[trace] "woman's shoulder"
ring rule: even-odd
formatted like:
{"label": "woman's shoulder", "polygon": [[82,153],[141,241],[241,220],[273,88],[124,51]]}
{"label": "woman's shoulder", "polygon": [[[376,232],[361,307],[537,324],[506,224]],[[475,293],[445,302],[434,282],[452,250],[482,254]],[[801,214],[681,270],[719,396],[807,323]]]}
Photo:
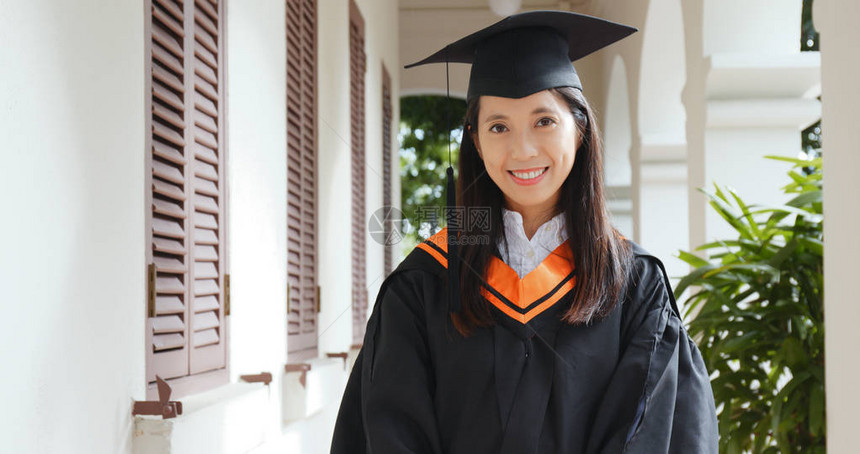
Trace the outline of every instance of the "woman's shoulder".
{"label": "woman's shoulder", "polygon": [[[377,302],[385,298],[387,292],[390,298],[404,301],[418,309],[421,304],[445,286],[447,266],[447,248],[439,244],[445,238],[438,233],[415,246],[398,265],[395,269],[386,276],[380,288]],[[445,234],[444,228],[441,234]]]}
{"label": "woman's shoulder", "polygon": [[635,320],[654,310],[670,310],[676,317],[681,318],[670,282],[662,260],[634,241],[626,239],[631,247],[632,262],[627,276],[626,289],[624,301],[624,317],[630,321]]}

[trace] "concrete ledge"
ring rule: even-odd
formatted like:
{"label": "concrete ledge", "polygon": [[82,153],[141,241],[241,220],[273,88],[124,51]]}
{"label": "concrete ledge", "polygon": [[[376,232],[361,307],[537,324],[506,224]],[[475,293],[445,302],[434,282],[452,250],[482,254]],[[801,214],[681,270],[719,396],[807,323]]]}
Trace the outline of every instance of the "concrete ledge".
{"label": "concrete ledge", "polygon": [[793,98],[784,98],[782,99],[751,99],[726,101],[712,100],[707,102],[707,128],[795,128],[799,131],[821,117],[821,106],[819,101],[815,99]]}
{"label": "concrete ledge", "polygon": [[134,416],[133,453],[138,454],[198,453],[207,454],[229,452],[247,452],[264,442],[270,387],[257,383],[232,383],[206,392],[197,394],[181,399],[183,406],[183,414],[175,418],[165,420],[155,416]]}
{"label": "concrete ledge", "polygon": [[300,382],[302,372],[293,372],[285,373],[282,381],[283,413],[283,423],[285,424],[310,417],[336,401],[342,396],[348,374],[344,367],[344,361],[340,358],[318,358],[305,361],[312,367],[306,373],[304,385]]}
{"label": "concrete ledge", "polygon": [[817,86],[820,93],[820,56],[818,52],[799,52],[779,55],[752,53],[721,53],[711,55],[708,59],[709,69],[707,79],[707,99],[781,98],[798,98],[814,94],[810,90]]}

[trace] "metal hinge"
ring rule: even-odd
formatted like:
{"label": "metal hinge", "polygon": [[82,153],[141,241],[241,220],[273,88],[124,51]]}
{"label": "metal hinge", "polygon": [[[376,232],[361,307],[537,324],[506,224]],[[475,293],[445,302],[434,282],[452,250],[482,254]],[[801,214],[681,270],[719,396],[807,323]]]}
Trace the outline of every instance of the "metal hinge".
{"label": "metal hinge", "polygon": [[316,285],[316,305],[317,313],[320,313],[321,309],[320,289],[320,285]]}
{"label": "metal hinge", "polygon": [[286,292],[287,308],[287,313],[289,317],[290,309],[290,285],[288,281],[287,284]]}
{"label": "metal hinge", "polygon": [[154,263],[150,263],[147,268],[147,315],[151,318],[157,316],[156,305],[156,267]]}
{"label": "metal hinge", "polygon": [[231,311],[230,283],[230,274],[224,274],[224,312],[225,316],[229,316]]}
{"label": "metal hinge", "polygon": [[289,363],[285,365],[285,373],[298,372],[300,373],[299,381],[302,387],[306,387],[306,380],[307,372],[311,370],[311,364],[307,363]]}
{"label": "metal hinge", "polygon": [[272,380],[272,374],[268,372],[262,372],[259,374],[253,374],[241,375],[239,378],[244,381],[250,383],[263,383],[267,386]]}
{"label": "metal hinge", "polygon": [[163,419],[175,418],[178,415],[182,414],[182,403],[179,401],[169,401],[172,389],[160,376],[156,375],[158,397],[158,401],[134,401],[132,411],[132,415],[161,415]]}

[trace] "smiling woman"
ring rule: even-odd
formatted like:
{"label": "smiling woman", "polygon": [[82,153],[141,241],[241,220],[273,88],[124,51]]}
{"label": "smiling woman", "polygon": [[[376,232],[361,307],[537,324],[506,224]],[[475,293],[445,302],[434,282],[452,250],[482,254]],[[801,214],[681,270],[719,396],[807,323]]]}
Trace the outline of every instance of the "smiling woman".
{"label": "smiling woman", "polygon": [[490,96],[477,97],[470,105],[469,114],[482,113],[477,121],[469,124],[469,131],[478,154],[483,161],[488,174],[505,195],[507,207],[522,214],[529,221],[525,226],[526,236],[531,239],[538,227],[556,214],[562,185],[571,171],[581,139],[580,127],[563,97],[556,91],[545,90],[519,99]]}
{"label": "smiling woman", "polygon": [[610,224],[603,193],[603,154],[598,128],[571,62],[631,34],[635,29],[588,16],[563,12],[532,12],[512,16],[456,42],[418,64],[437,62],[472,63],[459,165],[456,207],[466,218],[449,217],[449,226],[417,246],[383,283],[367,327],[364,343],[349,379],[334,432],[332,453],[680,453],[717,453],[717,420],[708,374],[698,349],[684,329],[662,262],[621,234]]}

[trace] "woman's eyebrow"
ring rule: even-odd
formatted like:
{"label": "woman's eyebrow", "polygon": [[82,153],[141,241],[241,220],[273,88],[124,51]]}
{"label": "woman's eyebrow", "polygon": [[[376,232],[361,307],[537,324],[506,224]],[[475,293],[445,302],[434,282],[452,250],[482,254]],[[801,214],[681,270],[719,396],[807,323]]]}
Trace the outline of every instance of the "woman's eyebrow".
{"label": "woman's eyebrow", "polygon": [[[555,110],[548,107],[536,107],[531,113],[531,115],[546,113],[556,113]],[[507,119],[508,117],[503,114],[494,114],[487,117],[484,121],[484,123],[493,121],[498,120]]]}

